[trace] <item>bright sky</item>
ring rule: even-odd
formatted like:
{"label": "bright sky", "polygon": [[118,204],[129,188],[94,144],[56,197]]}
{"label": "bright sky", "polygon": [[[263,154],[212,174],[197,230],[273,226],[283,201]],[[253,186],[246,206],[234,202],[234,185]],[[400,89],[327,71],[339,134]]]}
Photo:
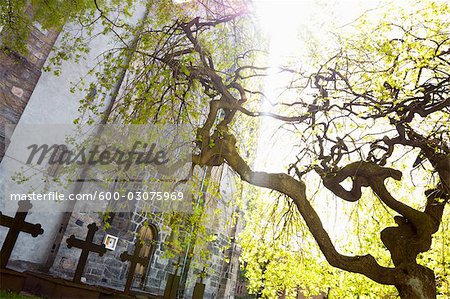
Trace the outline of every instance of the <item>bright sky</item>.
{"label": "bright sky", "polygon": [[[308,40],[305,40],[303,32],[312,32],[314,38],[319,40],[322,46],[331,46],[332,37],[330,33],[333,29],[349,24],[358,18],[362,13],[379,5],[379,0],[322,0],[272,1],[260,0],[255,2],[258,17],[262,28],[270,40],[269,63],[272,71],[267,79],[264,92],[268,99],[264,101],[261,110],[270,111],[272,107],[270,103],[278,102],[277,96],[280,92],[280,87],[288,85],[290,74],[280,75],[276,69],[288,61],[294,61],[298,63],[298,67],[302,66],[301,57],[306,55]],[[277,130],[281,123],[268,117],[263,119],[260,135],[257,157],[255,163],[255,169],[273,172],[285,172],[288,165],[295,153],[292,141],[292,136],[282,131]],[[325,206],[320,212],[324,225],[331,234],[337,235],[343,232],[347,221],[342,221],[342,215],[336,214],[336,201],[332,201],[332,206]],[[283,101],[289,96],[296,96],[292,94],[283,95]],[[329,201],[323,205],[329,205]]]}
{"label": "bright sky", "polygon": [[[272,69],[271,75],[267,78],[264,92],[268,98],[263,104],[262,111],[271,110],[270,102],[275,103],[282,87],[288,85],[290,74],[279,74],[278,67],[286,64],[288,60],[298,62],[298,67],[302,67],[301,57],[307,54],[307,41],[304,36],[304,32],[312,32],[314,38],[320,41],[321,45],[332,47],[331,41],[332,37],[330,32],[337,27],[343,26],[350,23],[356,19],[365,11],[378,6],[380,0],[289,0],[270,1],[266,0],[256,0],[255,4],[257,13],[262,29],[270,40],[269,64]],[[270,154],[267,144],[276,144],[271,137],[280,123],[269,118],[264,119],[257,160],[255,165],[265,170],[282,171],[286,163],[287,148],[285,143],[290,141],[276,142],[284,145],[280,148],[275,148],[270,151],[276,151],[278,159],[273,159],[273,155],[270,155],[271,159],[266,162],[265,158]],[[280,156],[280,149],[284,149],[284,154]],[[283,95],[283,98],[296,95]],[[277,140],[283,136],[276,136]]]}

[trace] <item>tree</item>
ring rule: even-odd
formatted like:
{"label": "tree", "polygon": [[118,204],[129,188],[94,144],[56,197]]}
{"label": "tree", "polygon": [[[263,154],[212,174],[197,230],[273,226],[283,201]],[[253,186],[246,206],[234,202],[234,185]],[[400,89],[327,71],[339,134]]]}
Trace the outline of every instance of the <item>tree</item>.
{"label": "tree", "polygon": [[[250,112],[243,107],[246,97],[244,89],[234,81],[232,85],[224,84],[207,63],[207,54],[198,52],[204,63],[191,71],[197,71],[199,77],[205,76],[221,95],[220,99],[211,101],[208,119],[198,131],[200,154],[193,157],[198,165],[219,165],[225,162],[239,174],[243,180],[255,185],[275,190],[290,197],[295,204],[329,263],[341,269],[362,274],[381,284],[395,285],[402,298],[434,298],[436,294],[433,270],[416,263],[417,255],[430,249],[433,234],[438,230],[445,205],[449,200],[450,160],[448,142],[448,109],[450,101],[448,94],[449,70],[446,26],[439,22],[419,22],[408,25],[405,18],[401,23],[384,22],[376,27],[377,31],[370,34],[359,35],[308,79],[318,91],[312,103],[302,100],[297,104],[306,107],[305,113],[298,116],[271,115],[276,118],[295,123],[304,128],[303,143],[311,146],[305,147],[297,162],[289,167],[293,174],[257,172],[253,171],[239,154],[236,147],[236,138],[228,131],[228,126],[237,112],[252,116],[262,114]],[[383,203],[387,207],[400,214],[394,217],[397,226],[385,228],[380,234],[381,239],[391,255],[394,267],[385,267],[378,264],[372,255],[348,256],[338,253],[322,225],[319,217],[307,199],[305,183],[301,179],[304,174],[313,170],[321,176],[324,186],[344,200],[353,202],[360,200],[362,187],[369,187]],[[402,180],[402,172],[386,165],[400,147],[407,150],[420,149],[419,155],[412,166],[428,163],[431,177],[435,176],[438,183],[426,191],[426,204],[424,209],[419,210],[397,200],[386,186],[386,179]],[[381,132],[374,132],[375,138],[370,136],[355,137],[351,135],[384,120],[388,120]],[[438,12],[436,4],[417,12],[416,16],[428,17]],[[343,118],[358,125],[348,133],[339,128]],[[220,108],[226,111],[226,117],[217,125],[213,125]],[[352,179],[352,187],[350,191],[345,190],[340,183],[348,178]],[[235,97],[229,92],[230,87],[239,90],[240,98]],[[417,123],[431,123],[416,129]],[[438,7],[444,11],[449,11],[445,4]],[[384,133],[387,125],[391,126],[389,133]],[[212,149],[208,145],[212,139],[215,145]],[[304,167],[305,160],[313,161]],[[186,27],[187,35],[192,27]]]}
{"label": "tree", "polygon": [[0,28],[3,28],[7,33],[8,38],[2,38],[2,50],[6,49],[17,52],[25,55],[27,51],[26,44],[33,23],[39,23],[45,29],[54,28],[61,28],[66,22],[76,20],[80,22],[88,21],[95,9],[94,2],[81,0],[72,2],[48,1],[35,0],[31,1],[18,0],[14,1],[9,0],[0,2]]}
{"label": "tree", "polygon": [[[277,113],[257,111],[258,102],[255,98],[263,93],[255,79],[266,75],[267,67],[257,65],[255,44],[248,41],[252,31],[247,31],[249,15],[236,10],[212,11],[194,18],[188,14],[174,14],[161,20],[148,22],[140,32],[139,41],[133,51],[133,63],[126,67],[132,79],[112,110],[128,122],[161,122],[190,123],[197,127],[193,163],[199,167],[227,164],[245,181],[253,185],[277,191],[295,206],[326,259],[333,266],[346,271],[361,274],[378,283],[395,286],[401,298],[436,298],[435,276],[433,270],[417,262],[418,255],[430,250],[434,233],[438,231],[450,193],[450,152],[449,137],[450,33],[449,6],[443,2],[411,2],[410,11],[392,10],[374,21],[361,17],[356,31],[339,35],[341,48],[318,66],[317,72],[307,75],[297,70],[287,70],[297,75],[299,98],[285,103]],[[308,198],[305,176],[315,174],[319,175],[324,187],[346,202],[360,202],[365,187],[371,191],[386,209],[395,213],[392,219],[397,225],[383,228],[380,237],[391,258],[392,265],[381,265],[372,254],[346,255],[338,251]],[[243,141],[233,131],[247,124],[246,118],[253,118],[270,117],[290,126],[297,134],[299,152],[284,174],[254,171],[240,153]],[[429,185],[422,198],[403,202],[392,186],[404,182],[404,174],[409,170],[426,174]],[[344,180],[351,181],[350,191],[343,187]],[[164,2],[158,9],[165,8],[172,6]],[[209,114],[202,116],[202,110],[207,109]],[[111,65],[118,61],[113,55]],[[99,82],[109,82],[103,76]]]}
{"label": "tree", "polygon": [[[429,19],[440,11],[448,11],[448,5],[431,4],[415,12],[415,20],[411,20],[406,13],[400,23],[383,22],[376,27],[376,31],[357,35],[347,46],[320,68],[318,72],[307,78],[318,91],[313,102],[299,101],[297,105],[305,107],[305,114],[294,116],[270,115],[275,118],[294,123],[303,128],[304,149],[299,158],[290,168],[292,174],[259,172],[253,171],[239,153],[236,147],[236,138],[229,132],[229,126],[236,113],[252,116],[264,115],[245,110],[246,91],[238,82],[242,68],[238,67],[230,84],[225,84],[209,62],[210,58],[195,39],[191,40],[197,50],[201,63],[189,69],[191,77],[206,81],[220,94],[220,99],[211,100],[208,118],[198,132],[199,155],[194,155],[194,161],[199,165],[217,166],[226,163],[250,184],[278,191],[292,199],[330,265],[349,271],[362,274],[381,284],[395,285],[402,298],[435,298],[436,292],[433,270],[416,263],[417,255],[430,249],[433,234],[438,230],[450,191],[450,164],[448,116],[450,99],[448,95],[449,73],[448,57],[450,53],[447,45],[449,38],[445,18],[432,23]],[[320,175],[325,187],[344,200],[354,202],[360,200],[362,187],[369,187],[383,203],[387,207],[399,214],[393,218],[398,226],[385,228],[380,234],[382,241],[391,255],[394,267],[380,266],[371,254],[360,256],[348,256],[339,253],[321,224],[321,220],[307,199],[305,183],[300,179],[308,171],[314,171]],[[425,191],[425,209],[416,209],[396,199],[386,186],[388,179],[401,180],[402,172],[386,165],[397,155],[398,147],[402,152],[413,149],[421,150],[413,166],[427,163],[431,175],[437,182],[434,187]],[[375,128],[385,121],[382,131],[356,138],[353,134],[376,124]],[[340,129],[343,119],[354,122],[357,126],[348,133]],[[203,24],[199,23],[196,27],[186,23],[183,28],[188,37]],[[219,110],[225,110],[225,118],[217,125],[213,124]],[[340,183],[348,178],[352,179],[352,187],[350,191],[345,190]],[[232,95],[230,88],[239,91],[239,97]],[[212,141],[216,144],[212,148],[208,145]],[[304,167],[304,161],[312,161]],[[389,124],[389,133],[384,133]],[[419,123],[426,124],[417,129]]]}

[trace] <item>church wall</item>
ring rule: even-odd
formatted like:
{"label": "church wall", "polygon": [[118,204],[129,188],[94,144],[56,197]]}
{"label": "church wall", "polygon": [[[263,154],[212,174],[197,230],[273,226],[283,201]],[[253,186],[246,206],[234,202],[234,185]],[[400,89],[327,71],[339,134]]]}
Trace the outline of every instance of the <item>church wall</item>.
{"label": "church wall", "polygon": [[[36,39],[30,41],[30,57],[25,58],[22,66],[18,67],[9,60],[2,61],[10,58],[0,53],[0,90],[1,94],[0,113],[0,125],[6,123],[18,124],[16,128],[28,124],[71,124],[74,118],[79,116],[78,108],[80,99],[85,95],[81,91],[69,92],[73,82],[77,82],[96,63],[99,54],[111,47],[110,36],[98,35],[90,44],[90,50],[80,62],[64,61],[61,66],[62,72],[58,77],[51,72],[41,72],[42,67],[47,59],[52,47],[51,40],[55,41],[56,48],[61,44],[61,38],[57,40],[57,32],[42,32],[35,28],[38,32],[33,35]],[[124,251],[132,252],[134,248],[135,234],[142,224],[142,220],[137,213],[131,213],[131,217],[126,214],[114,218],[112,228],[97,231],[94,242],[100,244],[107,233],[120,237],[115,251],[108,251],[102,258],[94,253],[90,253],[84,277],[87,283],[102,285],[122,289],[125,284],[128,267],[128,263],[120,261],[119,255]],[[232,298],[233,280],[238,268],[235,248],[224,250],[236,232],[226,221],[231,216],[231,209],[220,199],[215,206],[224,212],[210,229],[217,234],[217,238],[210,246],[211,258],[208,262],[209,268],[204,282],[206,285],[205,298]],[[54,238],[59,232],[63,218],[64,206],[47,213],[30,213],[26,220],[33,223],[41,223],[44,229],[44,234],[36,238],[24,234],[20,235],[12,256],[12,264],[22,269],[30,269],[31,265],[41,266],[46,264],[49,252],[55,248]],[[66,240],[72,234],[83,240],[87,232],[87,225],[95,221],[101,227],[103,221],[97,213],[73,213],[68,223],[51,268],[51,273],[68,279],[72,279],[81,250],[75,248],[67,249]],[[154,254],[150,264],[144,290],[161,295],[164,291],[168,275],[175,272],[175,263],[179,257],[170,260],[165,257],[165,249],[161,242],[170,234],[170,229],[164,227],[160,218],[152,217],[152,223],[158,228],[159,232]],[[202,269],[194,265],[189,268],[185,297],[190,298],[199,274]],[[14,157],[13,151],[7,151],[1,167],[14,162],[8,156]],[[0,227],[0,246],[7,232],[6,228]],[[0,159],[2,155],[2,141],[5,135],[0,132]],[[222,189],[229,189],[229,183],[222,182]],[[232,196],[231,188],[223,197]],[[84,78],[87,83],[94,79],[88,76]],[[231,262],[224,261],[224,257],[229,257]]]}
{"label": "church wall", "polygon": [[[94,253],[90,253],[84,276],[87,283],[115,288],[122,291],[128,274],[129,263],[120,261],[120,254],[126,250],[131,254],[134,250],[136,234],[144,222],[148,221],[157,228],[158,232],[153,255],[151,258],[143,288],[138,287],[140,280],[135,286],[154,295],[163,295],[169,274],[175,273],[178,256],[168,259],[166,255],[167,251],[163,243],[170,234],[170,228],[166,228],[160,215],[156,213],[151,213],[145,217],[141,212],[140,208],[136,207],[134,213],[116,213],[112,218],[110,228],[98,230],[94,242],[101,244],[106,234],[117,236],[119,240],[115,251],[109,251],[101,257]],[[215,216],[211,216],[211,225],[207,228],[210,233],[216,235],[216,240],[208,244],[206,249],[210,254],[208,260],[198,263],[192,260],[188,267],[188,275],[182,298],[191,298],[195,284],[199,280],[199,276],[203,266],[206,266],[206,277],[204,281],[206,286],[204,298],[232,298],[238,266],[238,259],[239,251],[233,242],[236,231],[236,224],[227,223],[231,218],[232,209],[226,203],[225,199],[215,199],[217,205],[213,207],[223,211]],[[74,273],[80,250],[76,249],[69,249],[64,245],[67,238],[72,234],[79,238],[83,238],[87,232],[87,225],[92,222],[96,222],[98,226],[102,227],[104,223],[99,215],[95,213],[84,214],[78,213],[73,213],[51,272],[55,275],[70,279]],[[198,248],[194,248],[194,260],[198,259]],[[177,274],[181,275],[182,264],[178,268]],[[186,225],[186,231],[190,233],[190,227]]]}
{"label": "church wall", "polygon": [[[86,94],[76,89],[71,93],[71,87],[83,77],[87,85],[95,78],[86,74],[91,68],[99,62],[99,57],[103,52],[116,46],[112,41],[112,35],[95,34],[102,31],[101,26],[97,26],[94,31],[94,37],[89,43],[90,51],[83,56],[78,62],[71,60],[62,62],[59,77],[52,72],[41,72],[43,65],[49,64],[49,58],[54,54],[49,54],[52,47],[52,40],[56,40],[53,48],[58,48],[62,43],[62,33],[58,38],[58,31],[44,31],[36,25],[28,42],[29,56],[20,59],[17,65],[12,59],[18,56],[7,56],[0,51],[0,129],[5,124],[17,124],[15,131],[19,130],[24,126],[32,124],[72,124],[74,119],[80,116],[79,107],[79,102]],[[46,266],[48,256],[54,245],[55,237],[58,233],[66,206],[58,205],[51,208],[51,212],[45,213],[34,213],[32,209],[27,217],[27,221],[41,224],[44,230],[44,234],[36,238],[26,234],[20,234],[11,258],[11,265],[15,265],[19,268],[31,267],[37,268]],[[0,130],[0,155],[3,159],[0,165],[0,183],[7,184],[7,180],[3,177],[5,168],[14,169],[19,169],[23,166],[16,160],[24,159],[7,148],[4,158],[1,151],[5,133]],[[71,32],[78,32],[78,25],[68,24],[63,30]],[[0,226],[0,245],[2,244],[7,232],[6,228]],[[142,14],[136,13],[129,22],[135,22],[144,15],[142,10]],[[14,133],[11,139],[10,147],[14,149]],[[13,89],[14,86],[18,87],[23,90]],[[37,174],[36,179],[44,176]],[[37,250],[30,250],[30,243],[32,247]],[[62,138],[59,143],[65,143]],[[13,214],[4,213],[10,216]]]}
{"label": "church wall", "polygon": [[[236,194],[236,189],[234,183],[234,174],[225,166],[213,168],[211,176],[218,184],[220,194],[219,198],[211,196],[208,200],[208,207],[207,212],[209,216],[206,221],[207,229],[209,233],[215,235],[215,240],[207,245],[207,249],[210,254],[209,259],[202,262],[206,268],[206,276],[203,282],[205,285],[205,298],[234,298],[234,292],[238,269],[239,269],[239,258],[240,251],[235,242],[236,237],[241,229],[242,222],[241,221],[242,213],[237,218],[237,222],[232,221],[233,214],[236,208],[234,204],[230,204]],[[198,279],[199,275],[202,270],[201,264],[193,262],[189,270],[189,275],[185,295],[191,296],[195,283]]]}
{"label": "church wall", "polygon": [[[27,55],[21,55],[8,49],[1,48],[0,51],[0,162],[5,154],[7,144],[5,131],[3,126],[9,124],[13,125],[17,124],[26,106],[41,75],[41,70],[59,34],[59,30],[44,30],[36,23],[31,29],[27,45],[28,52]],[[5,30],[0,30],[0,46],[2,38],[9,38],[9,33]]]}
{"label": "church wall", "polygon": [[[92,45],[91,52],[86,55],[86,60],[79,63],[75,63],[70,61],[63,62],[61,76],[56,76],[50,72],[45,72],[40,76],[39,81],[33,90],[29,101],[25,108],[22,116],[15,130],[20,130],[21,126],[25,126],[31,124],[71,124],[74,118],[79,114],[78,110],[79,102],[83,95],[79,92],[74,93],[70,93],[71,82],[75,82],[89,70],[90,65],[93,65],[96,56],[104,50],[107,37],[100,36],[98,40]],[[15,250],[13,252],[12,259],[15,259],[40,264],[45,264],[49,250],[49,245],[52,246],[56,231],[59,227],[63,212],[67,206],[58,205],[53,208],[51,213],[35,213],[31,212],[26,221],[42,224],[45,233],[37,238],[33,238],[25,234],[20,234]],[[12,151],[7,150],[6,155],[2,161],[1,167],[15,168],[20,169],[21,165],[15,162],[24,157],[17,157]],[[6,233],[6,229],[0,228],[0,242],[2,242]],[[39,248],[38,252],[31,251],[25,244],[33,244],[33,248]],[[14,148],[14,134],[11,141],[11,147]],[[56,46],[62,41],[58,40]],[[59,141],[63,143],[64,139]],[[2,171],[0,167],[0,176]]]}

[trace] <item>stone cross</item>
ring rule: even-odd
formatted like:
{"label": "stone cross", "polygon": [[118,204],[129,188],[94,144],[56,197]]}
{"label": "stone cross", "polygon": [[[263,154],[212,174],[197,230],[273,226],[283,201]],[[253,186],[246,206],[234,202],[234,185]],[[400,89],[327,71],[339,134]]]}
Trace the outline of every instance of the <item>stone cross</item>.
{"label": "stone cross", "polygon": [[134,251],[132,255],[128,254],[128,252],[124,252],[120,255],[120,259],[123,261],[130,261],[130,266],[128,272],[127,279],[124,291],[126,294],[130,291],[132,284],[137,264],[140,264],[147,268],[149,261],[148,257],[142,257],[139,255],[141,249],[143,245],[142,244],[138,239],[135,245]]}
{"label": "stone cross", "polygon": [[40,224],[32,224],[24,221],[29,211],[32,207],[32,204],[28,201],[19,201],[19,208],[16,213],[14,218],[4,215],[0,211],[0,226],[4,226],[9,228],[7,235],[3,243],[0,255],[0,268],[6,268],[8,262],[18,237],[21,232],[27,233],[32,235],[32,237],[36,237],[44,232]]}
{"label": "stone cross", "polygon": [[68,249],[73,247],[82,249],[82,251],[78,262],[73,281],[77,283],[80,283],[87,261],[88,256],[90,252],[95,252],[102,256],[107,251],[104,244],[100,245],[93,243],[93,240],[95,233],[98,229],[97,225],[94,223],[88,224],[88,232],[85,240],[76,239],[74,234],[72,235],[66,240]]}

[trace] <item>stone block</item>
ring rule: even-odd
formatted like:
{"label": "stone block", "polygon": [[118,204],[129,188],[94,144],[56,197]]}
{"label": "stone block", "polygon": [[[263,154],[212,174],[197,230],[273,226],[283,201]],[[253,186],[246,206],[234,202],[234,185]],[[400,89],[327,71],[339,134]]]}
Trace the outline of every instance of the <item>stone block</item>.
{"label": "stone block", "polygon": [[99,270],[101,269],[96,268],[92,268],[90,272],[91,274],[96,275],[102,275],[103,271]]}
{"label": "stone block", "polygon": [[21,88],[16,86],[13,86],[11,90],[11,93],[17,97],[21,98],[23,96],[24,92],[25,91]]}

